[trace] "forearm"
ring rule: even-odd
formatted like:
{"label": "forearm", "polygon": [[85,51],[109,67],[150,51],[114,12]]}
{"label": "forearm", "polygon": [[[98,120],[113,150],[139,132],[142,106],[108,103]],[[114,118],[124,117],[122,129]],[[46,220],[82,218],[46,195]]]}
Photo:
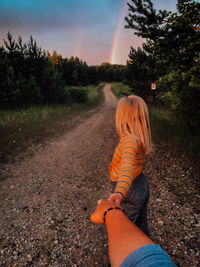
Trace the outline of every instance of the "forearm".
{"label": "forearm", "polygon": [[122,211],[118,210],[112,210],[107,213],[106,218],[106,224],[108,235],[110,260],[112,267],[119,266],[127,256],[137,249],[141,247],[149,244],[153,244],[153,242],[136,226],[126,217]]}
{"label": "forearm", "polygon": [[132,180],[133,178],[131,174],[131,177],[128,173],[128,175],[124,172],[121,173],[123,174],[120,173],[115,189],[115,191],[113,192],[117,193],[117,192],[121,194],[123,197],[124,199],[129,190],[131,186],[133,180]]}

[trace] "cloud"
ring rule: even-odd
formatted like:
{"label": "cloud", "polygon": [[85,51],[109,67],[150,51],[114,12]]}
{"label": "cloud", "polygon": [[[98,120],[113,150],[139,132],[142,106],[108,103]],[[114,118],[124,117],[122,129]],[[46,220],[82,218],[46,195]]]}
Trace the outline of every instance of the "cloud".
{"label": "cloud", "polygon": [[83,16],[78,16],[78,14],[75,15],[79,17],[77,21],[71,13],[59,16],[58,14],[53,14],[47,13],[43,15],[38,12],[39,13],[32,12],[24,13],[23,11],[19,10],[17,11],[12,9],[8,10],[2,10],[1,8],[0,15],[0,30],[6,30],[11,27],[19,28],[19,29],[23,27],[24,28],[35,31],[35,30],[39,31],[43,31],[51,29],[53,30],[57,29],[70,28],[74,27],[80,24],[84,24],[84,20]]}
{"label": "cloud", "polygon": [[[104,4],[105,0],[101,1],[94,0],[90,1],[70,0],[51,1],[53,0],[33,1],[30,0],[26,2],[22,0],[18,1],[18,5],[11,5],[13,1],[9,0],[7,5],[3,2],[5,4],[0,3],[0,30],[8,30],[13,27],[21,29],[23,25],[23,29],[27,28],[27,30],[40,31],[60,29],[73,28],[77,26],[94,27],[97,25],[104,27],[106,25],[114,24],[112,20],[113,16],[110,12],[111,10]],[[38,5],[39,1],[42,4]],[[116,6],[114,5],[114,6],[116,10]]]}

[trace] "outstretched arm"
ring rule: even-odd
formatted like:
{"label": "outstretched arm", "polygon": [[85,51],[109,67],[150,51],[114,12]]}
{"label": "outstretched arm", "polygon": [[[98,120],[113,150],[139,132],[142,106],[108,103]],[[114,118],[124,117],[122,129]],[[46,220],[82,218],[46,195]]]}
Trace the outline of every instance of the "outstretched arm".
{"label": "outstretched arm", "polygon": [[[152,240],[151,240],[136,226],[130,221],[122,211],[117,209],[114,209],[107,212],[105,218],[106,227],[107,227],[109,247],[109,254],[111,266],[119,266],[123,262],[126,257],[136,250],[141,247],[149,244],[153,244]],[[99,200],[98,203],[97,210],[93,213],[91,217],[91,221],[95,223],[103,223],[103,216],[106,210],[111,207],[120,207],[112,202],[110,201]]]}

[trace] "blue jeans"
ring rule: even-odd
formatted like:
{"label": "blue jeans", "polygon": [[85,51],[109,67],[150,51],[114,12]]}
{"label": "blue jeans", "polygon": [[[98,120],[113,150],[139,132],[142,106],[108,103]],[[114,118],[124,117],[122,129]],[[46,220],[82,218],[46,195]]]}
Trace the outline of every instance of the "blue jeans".
{"label": "blue jeans", "polygon": [[149,193],[149,188],[147,180],[144,174],[140,173],[134,180],[126,196],[122,202],[121,205],[124,210],[125,210],[127,217],[141,229],[145,234],[149,236],[149,233],[147,219],[147,208],[150,194]]}

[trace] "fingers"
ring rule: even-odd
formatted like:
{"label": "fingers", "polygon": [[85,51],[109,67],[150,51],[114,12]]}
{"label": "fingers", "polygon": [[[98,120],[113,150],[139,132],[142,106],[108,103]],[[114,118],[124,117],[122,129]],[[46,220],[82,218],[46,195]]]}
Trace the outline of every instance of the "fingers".
{"label": "fingers", "polygon": [[107,200],[107,201],[111,201],[111,197],[110,196]]}
{"label": "fingers", "polygon": [[120,203],[119,199],[116,199],[115,202],[117,205],[120,205]]}
{"label": "fingers", "polygon": [[97,208],[93,214],[92,214],[90,218],[91,222],[95,223],[102,224],[104,223],[103,218],[103,207],[105,203],[105,201],[101,199],[99,200],[98,200],[97,204]]}
{"label": "fingers", "polygon": [[100,205],[102,201],[102,199],[98,200],[98,205]]}
{"label": "fingers", "polygon": [[109,208],[115,206],[120,206],[120,201],[117,197],[116,195],[112,194],[107,200],[103,200],[101,199],[97,201],[97,207],[93,214],[92,214],[90,218],[91,222],[96,223],[102,224],[104,223],[103,216],[104,212]]}
{"label": "fingers", "polygon": [[103,224],[104,223],[103,219],[102,214],[101,214],[96,210],[91,216],[90,218],[91,222],[99,224]]}

